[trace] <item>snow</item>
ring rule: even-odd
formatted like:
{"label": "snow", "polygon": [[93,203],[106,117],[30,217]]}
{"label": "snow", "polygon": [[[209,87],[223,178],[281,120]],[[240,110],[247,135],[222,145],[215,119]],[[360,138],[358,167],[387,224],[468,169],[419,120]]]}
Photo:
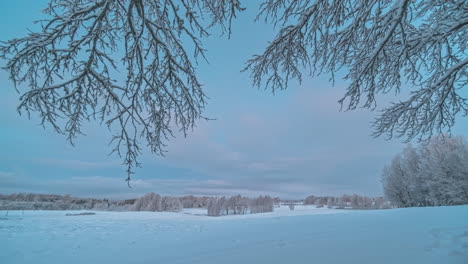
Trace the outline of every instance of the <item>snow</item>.
{"label": "snow", "polygon": [[292,212],[285,205],[271,213],[235,216],[208,217],[204,209],[192,209],[177,213],[165,212],[108,212],[94,211],[96,215],[65,216],[66,213],[77,213],[86,211],[20,211],[0,212],[0,261],[5,264],[40,263],[52,264],[57,263],[201,263],[205,264],[218,263],[379,263],[468,263],[468,206],[437,207],[379,210],[344,210],[298,206]]}

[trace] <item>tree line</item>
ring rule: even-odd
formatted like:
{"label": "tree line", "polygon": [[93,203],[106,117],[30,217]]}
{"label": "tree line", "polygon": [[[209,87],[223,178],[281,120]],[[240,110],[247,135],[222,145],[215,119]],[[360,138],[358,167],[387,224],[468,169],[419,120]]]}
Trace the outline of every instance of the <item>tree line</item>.
{"label": "tree line", "polygon": [[4,195],[0,194],[0,210],[97,210],[120,211],[177,211],[183,208],[206,208],[210,197],[184,196],[180,197],[160,196],[159,194],[149,193],[137,199],[116,200],[106,199],[84,198],[73,197],[69,195],[41,194],[29,193],[16,193],[14,194]]}
{"label": "tree line", "polygon": [[5,195],[0,194],[0,210],[94,210],[117,211],[149,211],[153,212],[172,211],[179,211],[183,208],[207,208],[208,216],[215,216],[237,214],[272,212],[273,210],[274,199],[269,196],[260,196],[256,198],[243,197],[240,195],[229,197],[221,197],[195,196],[191,195],[178,197],[164,196],[152,192],[144,195],[137,199],[118,200],[87,198],[79,198],[68,195],[41,194],[27,193],[20,193]]}
{"label": "tree line", "polygon": [[392,204],[383,197],[373,197],[361,196],[356,194],[350,195],[344,195],[340,197],[328,196],[317,196],[311,195],[305,198],[303,202],[304,205],[315,205],[319,208],[326,206],[329,208],[344,209],[388,209],[392,208]]}

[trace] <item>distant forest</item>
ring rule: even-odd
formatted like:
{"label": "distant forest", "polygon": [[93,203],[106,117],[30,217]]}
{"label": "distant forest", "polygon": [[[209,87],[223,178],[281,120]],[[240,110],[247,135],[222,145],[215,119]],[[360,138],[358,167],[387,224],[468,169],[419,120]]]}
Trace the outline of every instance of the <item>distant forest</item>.
{"label": "distant forest", "polygon": [[260,196],[256,198],[252,198],[244,197],[239,195],[231,197],[218,197],[196,196],[191,195],[178,197],[164,196],[154,193],[148,193],[137,199],[116,200],[106,199],[84,198],[79,198],[68,195],[41,194],[27,193],[18,193],[14,194],[4,195],[0,194],[0,210],[93,210],[116,211],[150,211],[154,212],[173,211],[179,211],[183,208],[207,208],[209,216],[216,216],[232,214],[243,214],[269,212],[273,211],[274,199],[268,196]]}
{"label": "distant forest", "polygon": [[216,216],[238,214],[244,214],[270,212],[274,210],[275,205],[278,206],[281,204],[290,205],[292,211],[295,205],[300,204],[341,209],[381,209],[392,208],[391,203],[387,201],[382,197],[369,197],[354,195],[344,195],[340,197],[326,196],[309,196],[302,200],[281,200],[279,197],[273,198],[267,195],[254,198],[245,197],[240,195],[229,197],[225,197],[193,196],[193,195],[177,197],[164,196],[154,193],[148,193],[137,199],[116,200],[106,199],[84,198],[73,197],[69,195],[39,194],[29,193],[19,193],[15,194],[4,195],[0,194],[0,210],[93,210],[116,211],[150,211],[154,212],[173,211],[179,211],[185,208],[206,208],[208,216]]}

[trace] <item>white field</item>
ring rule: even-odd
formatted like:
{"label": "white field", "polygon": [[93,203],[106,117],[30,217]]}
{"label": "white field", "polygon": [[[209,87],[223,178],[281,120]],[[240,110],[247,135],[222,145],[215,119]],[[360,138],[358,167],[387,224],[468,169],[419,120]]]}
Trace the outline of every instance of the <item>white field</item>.
{"label": "white field", "polygon": [[127,212],[96,212],[96,215],[74,216],[65,216],[66,211],[10,211],[7,216],[5,211],[0,211],[0,264],[32,263],[37,264],[111,263],[153,263],[157,264],[188,263],[192,264],[249,263],[315,263],[319,264],[336,263],[404,264],[431,263],[443,264],[458,263],[468,264],[468,206],[421,208],[363,211],[355,210],[342,210],[297,206],[293,212],[286,207],[275,208],[276,212],[252,215],[216,217],[206,217],[203,210],[187,210],[177,213]]}

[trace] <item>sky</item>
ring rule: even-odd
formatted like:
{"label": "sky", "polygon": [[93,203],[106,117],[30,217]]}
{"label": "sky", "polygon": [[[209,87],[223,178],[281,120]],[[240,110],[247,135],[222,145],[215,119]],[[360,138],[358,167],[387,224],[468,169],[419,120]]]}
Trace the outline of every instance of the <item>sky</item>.
{"label": "sky", "polygon": [[[85,135],[78,138],[74,147],[68,144],[65,137],[54,133],[49,127],[42,128],[37,117],[20,116],[15,109],[20,99],[6,71],[0,71],[0,193],[28,192],[66,194],[117,199],[136,197],[148,192],[154,192],[166,195],[230,195],[239,194],[251,196],[265,194],[291,199],[303,198],[308,195],[341,195],[345,193],[377,196],[383,194],[380,180],[382,168],[405,146],[400,139],[371,138],[372,129],[369,125],[378,113],[363,109],[342,113],[337,102],[345,92],[347,83],[338,79],[333,85],[327,75],[303,79],[302,83],[292,82],[287,90],[275,94],[252,86],[248,73],[240,71],[251,55],[260,53],[265,45],[276,35],[273,26],[254,21],[258,4],[245,0],[247,9],[234,21],[231,38],[214,34],[204,41],[209,63],[199,62],[198,73],[209,100],[204,115],[215,120],[198,122],[197,127],[185,137],[179,135],[168,142],[166,157],[156,156],[145,149],[140,159],[143,167],[136,170],[131,183],[132,188],[127,188],[125,168],[117,156],[109,155],[110,149],[108,145],[110,135],[107,128],[98,124],[89,124],[84,129]],[[33,22],[42,17],[40,10],[47,6],[47,0],[2,1],[0,5],[0,41],[23,36],[34,27]],[[468,137],[468,125],[465,118],[460,118],[452,133]],[[379,106],[384,106],[383,102],[392,97],[383,97]],[[28,87],[20,87],[21,92]]]}

